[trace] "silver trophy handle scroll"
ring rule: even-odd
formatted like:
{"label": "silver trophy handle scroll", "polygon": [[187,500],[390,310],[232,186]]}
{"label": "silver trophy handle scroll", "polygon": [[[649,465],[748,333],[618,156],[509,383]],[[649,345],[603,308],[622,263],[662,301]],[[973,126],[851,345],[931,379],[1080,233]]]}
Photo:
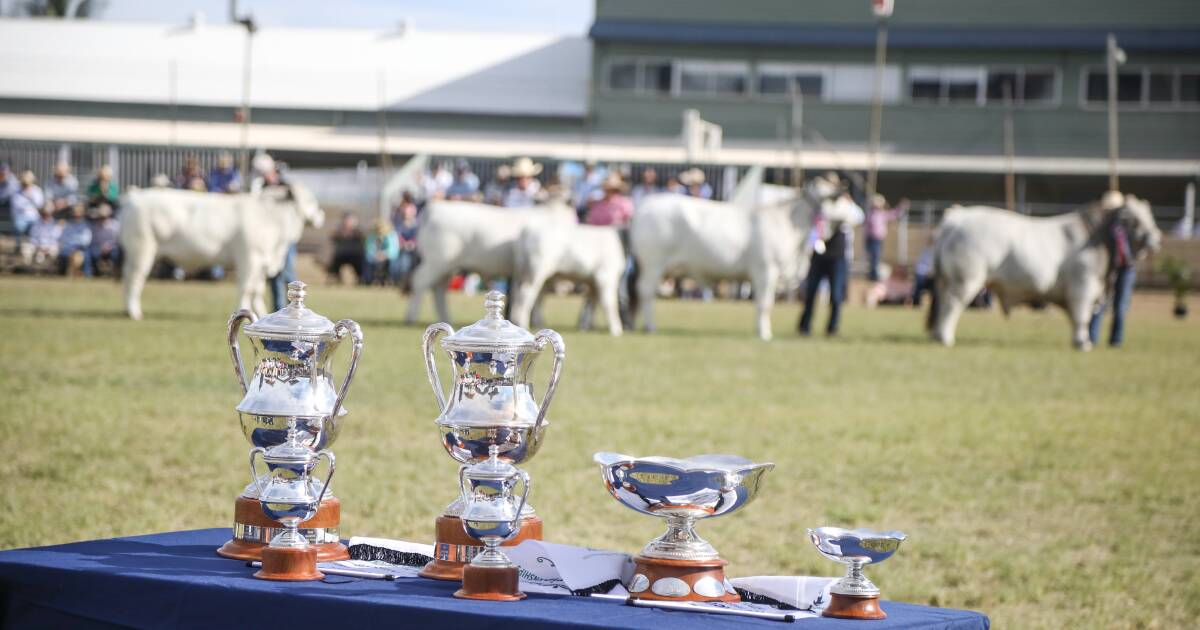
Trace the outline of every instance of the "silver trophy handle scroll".
{"label": "silver trophy handle scroll", "polygon": [[256,492],[257,497],[263,496],[264,487],[256,469],[255,460],[257,455],[266,455],[266,449],[262,447],[255,447],[250,450],[249,457],[249,465]]}
{"label": "silver trophy handle scroll", "polygon": [[441,337],[453,334],[455,330],[448,323],[440,322],[428,326],[422,338],[422,348],[428,380],[434,392],[439,405],[439,413],[445,411],[447,402],[436,367],[434,353],[434,342]]}
{"label": "silver trophy handle scroll", "polygon": [[233,314],[227,324],[227,340],[235,372],[244,394],[248,391],[248,384],[241,357],[238,336],[242,327],[247,322],[254,323],[258,317],[252,312],[246,309],[241,309]]}
{"label": "silver trophy handle scroll", "polygon": [[344,319],[337,322],[334,329],[339,339],[347,334],[351,334],[352,346],[350,363],[332,410],[331,417],[337,419],[340,412],[350,384],[354,376],[362,353],[364,338],[361,328],[354,320]]}
{"label": "silver trophy handle scroll", "polygon": [[564,341],[558,333],[550,329],[544,329],[537,332],[534,336],[540,350],[548,344],[553,347],[554,355],[551,375],[547,389],[539,409],[534,432],[535,439],[540,440],[541,428],[557,387],[566,353]]}
{"label": "silver trophy handle scroll", "polygon": [[328,472],[320,494],[315,505],[320,506],[323,501],[325,495],[328,491],[333,476],[335,471],[336,459],[333,453],[328,450],[322,450],[315,455],[318,460],[322,457],[328,458]]}

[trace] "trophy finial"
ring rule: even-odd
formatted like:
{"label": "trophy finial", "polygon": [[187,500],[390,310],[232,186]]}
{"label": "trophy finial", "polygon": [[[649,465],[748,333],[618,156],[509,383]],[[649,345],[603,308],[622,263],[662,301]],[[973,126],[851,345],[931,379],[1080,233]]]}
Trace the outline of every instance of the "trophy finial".
{"label": "trophy finial", "polygon": [[499,291],[492,290],[486,296],[485,301],[486,319],[503,319],[503,315],[505,306],[505,294]]}
{"label": "trophy finial", "polygon": [[289,283],[288,286],[287,297],[289,302],[297,306],[302,306],[307,294],[306,291],[306,283],[298,280]]}
{"label": "trophy finial", "polygon": [[499,446],[496,444],[491,444],[489,447],[489,459],[494,460],[498,460]]}

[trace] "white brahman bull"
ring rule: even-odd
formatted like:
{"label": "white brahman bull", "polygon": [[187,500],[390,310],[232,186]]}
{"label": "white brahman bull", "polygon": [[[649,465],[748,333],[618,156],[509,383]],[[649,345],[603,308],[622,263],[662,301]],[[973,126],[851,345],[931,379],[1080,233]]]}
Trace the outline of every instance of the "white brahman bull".
{"label": "white brahman bull", "polygon": [[431,202],[423,211],[419,227],[418,250],[421,260],[411,278],[412,289],[405,322],[410,324],[416,322],[425,291],[432,290],[438,318],[442,321],[450,321],[446,298],[447,281],[457,271],[472,271],[486,278],[513,277],[516,270],[516,248],[518,238],[528,222],[550,220],[560,216],[574,218],[574,210],[560,202],[552,202],[526,209],[504,208],[478,203],[455,201]]}
{"label": "white brahman bull", "polygon": [[750,198],[761,200],[756,207],[750,208],[737,204],[711,201],[672,193],[650,195],[643,200],[632,219],[630,239],[638,267],[637,296],[646,331],[655,330],[654,301],[658,287],[664,274],[690,277],[700,282],[730,280],[751,282],[757,309],[757,333],[763,341],[771,338],[770,312],[781,284],[798,285],[806,272],[809,259],[805,238],[815,208],[827,203],[838,191],[836,186],[823,178],[814,178],[799,197],[789,188],[762,185],[765,192]]}
{"label": "white brahman bull", "polygon": [[545,283],[553,278],[563,278],[588,285],[590,293],[584,306],[586,320],[593,307],[593,302],[598,301],[605,315],[611,336],[619,336],[622,331],[618,305],[618,293],[626,262],[624,251],[616,227],[580,225],[572,214],[556,213],[552,219],[527,223],[518,239],[512,308],[513,322],[528,329]]}
{"label": "white brahman bull", "polygon": [[1155,225],[1148,203],[1133,196],[1109,192],[1101,202],[1067,214],[1046,218],[1031,218],[1002,209],[985,207],[955,207],[948,210],[940,225],[934,247],[935,300],[928,321],[932,338],[948,346],[954,343],[957,322],[967,304],[985,287],[989,288],[1007,314],[1013,306],[1028,302],[1053,303],[1065,309],[1070,320],[1073,344],[1084,351],[1091,348],[1087,327],[1096,305],[1104,293],[1114,221],[1123,224],[1134,252],[1139,257],[1160,247],[1162,234]]}
{"label": "white brahman bull", "polygon": [[287,186],[273,187],[251,194],[224,194],[162,189],[139,189],[130,191],[122,198],[119,237],[124,259],[123,275],[125,310],[132,319],[139,320],[143,317],[140,298],[147,278],[157,258],[164,257],[186,270],[193,271],[218,265],[236,268],[238,308],[252,309],[261,316],[267,311],[263,297],[266,280],[280,272],[289,245],[298,241],[306,223],[320,228],[325,217],[315,197],[303,185],[293,184]]}

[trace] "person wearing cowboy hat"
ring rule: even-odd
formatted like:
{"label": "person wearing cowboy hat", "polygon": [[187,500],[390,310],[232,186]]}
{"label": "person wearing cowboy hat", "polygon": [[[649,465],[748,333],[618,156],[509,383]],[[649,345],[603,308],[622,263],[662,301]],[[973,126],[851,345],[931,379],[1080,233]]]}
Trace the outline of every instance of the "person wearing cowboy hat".
{"label": "person wearing cowboy hat", "polygon": [[865,246],[869,264],[868,271],[868,276],[871,281],[876,282],[880,280],[879,269],[884,239],[887,237],[888,223],[898,219],[906,213],[909,207],[909,202],[906,198],[902,198],[896,207],[889,207],[886,199],[883,195],[876,193],[871,200],[870,210],[867,214],[865,230],[866,236]]}
{"label": "person wearing cowboy hat", "polygon": [[586,223],[590,225],[609,226],[624,228],[632,216],[634,208],[631,199],[625,194],[626,186],[619,173],[611,172],[600,185],[604,196],[600,199],[591,203],[586,216]]}
{"label": "person wearing cowboy hat", "polygon": [[539,163],[535,163],[528,157],[523,156],[515,160],[510,170],[514,183],[505,196],[503,206],[511,208],[531,207],[535,205],[541,186],[536,177],[541,173],[543,166]]}
{"label": "person wearing cowboy hat", "polygon": [[681,184],[686,187],[688,195],[695,197],[706,199],[711,199],[713,195],[713,190],[711,186],[705,182],[706,177],[703,171],[697,167],[693,167],[679,174],[678,179]]}

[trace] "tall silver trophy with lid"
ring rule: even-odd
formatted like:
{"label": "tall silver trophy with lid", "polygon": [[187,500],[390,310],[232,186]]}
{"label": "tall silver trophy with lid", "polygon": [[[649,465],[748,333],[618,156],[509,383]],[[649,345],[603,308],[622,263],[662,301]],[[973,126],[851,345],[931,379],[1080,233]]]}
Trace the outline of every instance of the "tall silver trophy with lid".
{"label": "tall silver trophy with lid", "polygon": [[[532,333],[504,319],[504,294],[492,290],[486,295],[484,319],[456,331],[447,323],[432,324],[425,331],[422,348],[429,380],[440,408],[436,423],[442,444],[450,456],[461,464],[472,464],[488,459],[493,446],[499,459],[517,466],[528,460],[539,450],[549,422],[546,416],[561,375],[566,348],[560,335],[548,329]],[[484,549],[480,541],[466,534],[460,517],[465,506],[459,497],[437,519],[435,527],[435,559],[423,568],[421,575],[430,578],[456,581],[463,579],[463,566]],[[530,505],[522,506],[520,531],[503,545],[515,545],[526,539],[542,539],[543,523]],[[553,351],[553,362],[548,386],[540,402],[535,397],[530,371],[536,360],[546,351]],[[434,359],[438,344],[448,357],[452,374],[452,387],[447,395],[443,390]]]}
{"label": "tall silver trophy with lid", "polygon": [[[363,335],[358,324],[346,318],[335,323],[305,306],[306,284],[298,281],[288,284],[288,303],[284,308],[259,319],[246,309],[234,313],[228,322],[227,339],[236,377],[244,395],[237,408],[243,433],[252,448],[270,449],[286,442],[298,443],[316,453],[327,450],[335,441],[347,412],[343,404],[363,349]],[[266,486],[267,478],[251,479],[235,501],[233,537],[218,550],[221,556],[245,560],[260,560],[263,548],[286,528],[265,514],[257,490]],[[324,497],[313,516],[298,530],[316,550],[319,562],[349,558],[339,538],[340,502],[315,476],[307,482],[313,485],[311,496]],[[339,346],[348,339],[351,343],[349,366],[339,386],[335,382],[331,363]],[[251,343],[253,372],[247,379],[239,344],[239,333],[244,333]]]}

